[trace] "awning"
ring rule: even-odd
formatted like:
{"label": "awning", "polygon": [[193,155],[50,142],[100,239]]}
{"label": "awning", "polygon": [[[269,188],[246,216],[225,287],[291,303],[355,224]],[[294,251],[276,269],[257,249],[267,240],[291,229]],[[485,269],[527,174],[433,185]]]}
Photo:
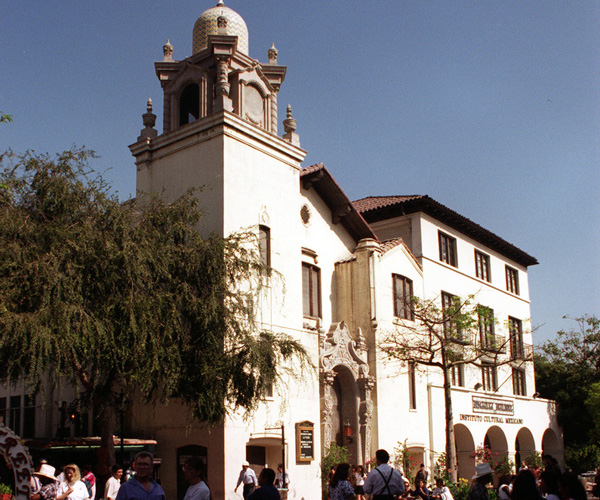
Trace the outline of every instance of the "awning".
{"label": "awning", "polygon": [[[85,448],[89,449],[94,448],[99,448],[101,445],[101,439],[98,435],[91,437],[66,438],[62,439],[24,439],[23,444],[31,449],[44,449],[67,448]],[[130,449],[134,447],[141,447],[154,445],[158,444],[156,440],[146,439],[124,438],[123,441],[123,446]],[[113,436],[113,441],[116,448],[121,446],[121,439],[117,436]]]}

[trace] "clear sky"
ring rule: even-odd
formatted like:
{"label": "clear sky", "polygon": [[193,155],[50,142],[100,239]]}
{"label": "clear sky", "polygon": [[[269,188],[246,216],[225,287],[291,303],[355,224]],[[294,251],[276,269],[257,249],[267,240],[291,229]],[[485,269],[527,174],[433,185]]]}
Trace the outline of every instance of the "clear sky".
{"label": "clear sky", "polygon": [[[250,56],[265,62],[272,41],[279,50],[279,63],[289,67],[280,95],[280,124],[287,104],[292,104],[302,145],[308,152],[304,166],[323,161],[352,200],[371,195],[427,194],[538,258],[540,264],[529,269],[535,344],[572,325],[561,317],[600,313],[600,3],[596,0],[435,1],[431,0],[225,0],[226,5],[243,15],[250,32]],[[162,46],[169,37],[177,60],[191,56],[192,27],[197,17],[217,0],[27,1],[0,4],[0,110],[14,115],[14,123],[0,127],[0,150],[59,152],[74,145],[91,147],[102,157],[94,163],[124,199],[135,192],[135,165],[127,147],[138,137],[147,98],[153,98],[159,131],[162,120],[162,94],[152,63],[162,59]]]}

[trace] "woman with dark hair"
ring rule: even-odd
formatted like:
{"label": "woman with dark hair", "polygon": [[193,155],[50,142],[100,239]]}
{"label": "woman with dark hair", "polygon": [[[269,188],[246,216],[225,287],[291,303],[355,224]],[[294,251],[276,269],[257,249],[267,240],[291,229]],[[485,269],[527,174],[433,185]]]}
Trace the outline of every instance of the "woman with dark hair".
{"label": "woman with dark hair", "polygon": [[365,476],[364,469],[362,465],[358,465],[356,468],[355,478],[355,485],[354,489],[357,496],[357,500],[364,500],[364,490]]}
{"label": "woman with dark hair", "polygon": [[340,463],[337,467],[329,486],[329,496],[331,500],[354,500],[356,496],[352,487],[348,480],[350,471],[350,465],[346,463]]}
{"label": "woman with dark hair", "polygon": [[511,477],[508,475],[504,475],[500,477],[497,492],[497,496],[499,500],[510,500],[511,496]]}
{"label": "woman with dark hair", "polygon": [[542,500],[542,497],[538,491],[536,479],[534,473],[529,469],[523,469],[518,474],[514,481],[511,496],[511,500]]}
{"label": "woman with dark hair", "polygon": [[418,499],[427,500],[429,499],[429,492],[425,484],[424,480],[419,478],[420,479],[416,479],[415,488],[411,493],[411,496]]}
{"label": "woman with dark hair", "polygon": [[559,489],[561,500],[587,500],[587,494],[584,485],[578,478],[577,474],[569,472],[562,475],[559,480]]}

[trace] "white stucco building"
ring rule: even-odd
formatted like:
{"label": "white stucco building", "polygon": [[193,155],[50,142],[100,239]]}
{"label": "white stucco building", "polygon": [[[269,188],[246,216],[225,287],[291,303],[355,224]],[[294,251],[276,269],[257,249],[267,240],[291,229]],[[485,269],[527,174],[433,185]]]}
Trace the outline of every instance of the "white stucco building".
{"label": "white stucco building", "polygon": [[506,346],[501,367],[485,363],[456,372],[452,395],[459,476],[471,477],[474,466],[471,454],[486,443],[497,454],[518,461],[536,449],[562,457],[562,435],[556,421],[554,403],[535,397],[527,268],[538,263],[533,257],[428,196],[375,196],[351,202],[323,164],[302,167],[304,156],[290,109],[284,123],[284,136],[278,136],[278,92],[287,70],[278,64],[276,48],[269,49],[266,63],[250,58],[247,28],[241,16],[220,3],[202,14],[194,26],[192,55],[174,61],[172,45],[164,45],[164,59],[154,66],[164,93],[162,134],[157,132],[151,104],[143,118],[145,127],[130,148],[136,163],[138,196],[156,191],[173,200],[192,187],[205,186],[200,196],[205,215],[201,232],[225,234],[251,227],[259,236],[263,256],[281,277],[268,278],[259,302],[262,328],[292,335],[305,345],[318,369],[276,385],[250,420],[239,414],[212,428],[187,422],[179,405],[134,408],[126,429],[129,436],[157,443],[155,452],[162,459],[161,476],[168,498],[182,498],[186,487],[179,476],[182,461],[191,454],[204,456],[213,498],[238,499],[242,494],[233,492],[242,460],[248,459],[257,470],[265,466],[275,467],[281,461],[282,423],[285,428],[285,464],[292,480],[288,498],[313,499],[320,494],[320,461],[324,448],[334,441],[349,446],[355,464],[365,464],[379,447],[391,450],[403,441],[430,469],[445,446],[442,376],[434,370],[403,370],[386,360],[377,347],[381,335],[410,321],[401,305],[405,294],[440,301],[475,294],[479,303],[492,309],[497,325],[464,342],[470,348],[493,352],[500,345]]}

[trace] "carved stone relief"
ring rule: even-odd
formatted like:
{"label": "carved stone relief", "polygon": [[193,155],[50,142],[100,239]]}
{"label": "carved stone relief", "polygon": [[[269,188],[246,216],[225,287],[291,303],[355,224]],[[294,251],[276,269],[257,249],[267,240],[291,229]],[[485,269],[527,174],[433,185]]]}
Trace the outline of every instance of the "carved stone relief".
{"label": "carved stone relief", "polygon": [[357,409],[358,414],[356,419],[360,427],[358,435],[360,442],[357,448],[361,456],[355,458],[361,463],[366,463],[370,457],[371,438],[373,411],[372,391],[375,385],[375,378],[369,375],[369,369],[367,357],[368,351],[362,334],[359,328],[355,339],[351,335],[344,321],[339,323],[333,323],[321,342],[321,351],[319,360],[321,387],[321,416],[323,443],[324,447],[333,441],[333,426],[332,422],[333,406],[333,387],[336,376],[337,370],[343,367],[352,374],[352,381],[356,386],[360,401]]}

